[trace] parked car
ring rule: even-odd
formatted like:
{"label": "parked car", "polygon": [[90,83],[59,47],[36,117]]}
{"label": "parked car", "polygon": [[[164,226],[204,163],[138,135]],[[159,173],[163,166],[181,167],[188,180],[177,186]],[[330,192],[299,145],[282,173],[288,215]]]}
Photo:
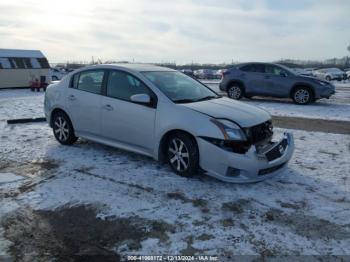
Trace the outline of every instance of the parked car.
{"label": "parked car", "polygon": [[213,70],[209,69],[198,69],[200,70],[195,70],[194,72],[194,76],[199,79],[215,79],[216,75],[215,77],[215,72]]}
{"label": "parked car", "polygon": [[347,76],[347,79],[350,79],[350,69],[345,69],[345,72]]}
{"label": "parked car", "polygon": [[315,75],[314,74],[317,69],[318,71],[318,68],[306,68],[304,69],[309,75],[314,77]]}
{"label": "parked car", "polygon": [[182,69],[181,72],[189,76],[193,77],[194,76],[193,71],[192,69]]}
{"label": "parked car", "polygon": [[292,98],[296,104],[307,104],[322,98],[328,98],[335,93],[335,87],[329,82],[314,78],[296,74],[286,67],[277,64],[265,63],[243,63],[245,64],[240,64],[224,72],[224,76],[220,84],[220,88],[222,91],[226,91],[229,97],[237,100],[243,97],[251,98],[253,96],[264,96],[284,98]]}
{"label": "parked car", "polygon": [[218,69],[220,70],[216,70],[215,73],[215,78],[217,79],[221,79],[223,75],[223,72],[227,70],[225,69]]}
{"label": "parked car", "polygon": [[347,76],[345,72],[337,68],[323,68],[325,69],[320,69],[316,71],[315,71],[314,75],[318,78],[328,80],[326,81],[337,80],[343,80],[347,79]]}
{"label": "parked car", "polygon": [[239,183],[261,181],[274,175],[285,168],[292,155],[294,147],[292,134],[287,133],[278,141],[273,140],[273,129],[270,115],[264,110],[219,95],[198,81],[180,72],[166,68],[154,66],[131,64],[103,65],[92,66],[77,70],[58,82],[49,86],[45,94],[45,113],[47,121],[53,129],[54,136],[61,144],[71,145],[80,137],[115,147],[143,154],[158,160],[168,162],[173,170],[180,175],[189,176],[197,173],[200,168],[210,175],[223,181]]}
{"label": "parked car", "polygon": [[312,71],[308,71],[302,68],[291,68],[289,69],[295,73],[295,74],[305,76],[313,76]]}
{"label": "parked car", "polygon": [[58,68],[51,68],[49,74],[51,80],[54,81],[58,81],[62,79],[67,73],[64,69]]}

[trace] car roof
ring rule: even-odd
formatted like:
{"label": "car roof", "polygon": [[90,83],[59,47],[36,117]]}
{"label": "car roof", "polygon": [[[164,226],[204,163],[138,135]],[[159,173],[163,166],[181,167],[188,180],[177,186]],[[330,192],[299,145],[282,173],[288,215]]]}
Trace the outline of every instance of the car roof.
{"label": "car roof", "polygon": [[120,64],[104,64],[94,65],[82,68],[80,69],[94,69],[103,68],[127,69],[139,72],[154,71],[177,71],[166,67],[157,66],[149,64],[140,64],[126,63]]}
{"label": "car roof", "polygon": [[245,63],[240,63],[235,66],[240,67],[241,67],[245,65],[255,64],[268,65],[283,66],[283,65],[277,63],[261,62],[243,62]]}

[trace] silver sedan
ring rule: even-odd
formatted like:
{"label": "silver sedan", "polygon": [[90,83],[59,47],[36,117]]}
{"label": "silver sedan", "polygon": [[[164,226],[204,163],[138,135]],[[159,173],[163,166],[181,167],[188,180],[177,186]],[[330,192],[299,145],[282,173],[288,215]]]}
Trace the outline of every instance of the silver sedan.
{"label": "silver sedan", "polygon": [[198,81],[180,72],[171,69],[148,65],[127,64],[101,65],[88,67],[72,72],[60,81],[49,86],[45,95],[45,113],[47,121],[53,129],[54,137],[62,144],[71,146],[79,137],[149,156],[160,161],[168,162],[174,171],[183,176],[191,176],[203,170],[210,175],[224,181],[240,183],[260,181],[276,174],[285,168],[292,155],[294,147],[292,134],[287,133],[278,141],[274,141],[272,124],[270,115],[265,111],[247,104],[222,97]]}

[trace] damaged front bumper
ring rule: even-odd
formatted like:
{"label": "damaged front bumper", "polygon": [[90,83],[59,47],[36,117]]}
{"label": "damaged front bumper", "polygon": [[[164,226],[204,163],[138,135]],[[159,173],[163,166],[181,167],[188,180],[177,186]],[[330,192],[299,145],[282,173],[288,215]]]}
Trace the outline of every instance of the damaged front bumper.
{"label": "damaged front bumper", "polygon": [[286,165],[291,158],[294,150],[294,141],[292,133],[285,133],[279,141],[270,143],[262,147],[257,147],[253,146],[244,154],[234,153],[221,148],[201,138],[197,139],[200,155],[200,165],[209,175],[225,182],[240,183],[246,183],[262,181],[275,175],[285,169]]}

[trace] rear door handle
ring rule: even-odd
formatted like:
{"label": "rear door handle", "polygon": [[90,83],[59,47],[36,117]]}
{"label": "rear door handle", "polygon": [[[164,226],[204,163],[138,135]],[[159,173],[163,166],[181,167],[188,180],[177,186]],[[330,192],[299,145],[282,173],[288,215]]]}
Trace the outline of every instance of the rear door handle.
{"label": "rear door handle", "polygon": [[67,98],[72,101],[76,100],[76,97],[73,95],[71,95]]}
{"label": "rear door handle", "polygon": [[111,111],[115,109],[110,105],[108,104],[106,105],[104,105],[103,108],[104,109],[108,111]]}

